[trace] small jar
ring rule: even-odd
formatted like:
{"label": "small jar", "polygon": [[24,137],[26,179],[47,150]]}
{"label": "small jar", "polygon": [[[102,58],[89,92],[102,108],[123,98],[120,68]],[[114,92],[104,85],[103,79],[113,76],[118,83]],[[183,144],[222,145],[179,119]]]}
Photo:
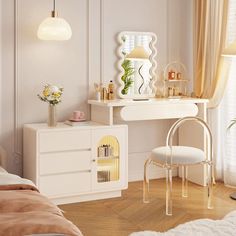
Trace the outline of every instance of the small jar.
{"label": "small jar", "polygon": [[178,72],[176,77],[179,81],[180,80],[182,79],[182,75],[181,72]]}
{"label": "small jar", "polygon": [[168,79],[170,80],[174,80],[175,78],[175,72],[171,70],[171,71],[168,72]]}

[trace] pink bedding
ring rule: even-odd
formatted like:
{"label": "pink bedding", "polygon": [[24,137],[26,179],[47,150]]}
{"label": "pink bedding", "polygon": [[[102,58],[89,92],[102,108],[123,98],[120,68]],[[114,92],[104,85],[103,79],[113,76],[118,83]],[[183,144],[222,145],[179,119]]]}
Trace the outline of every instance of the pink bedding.
{"label": "pink bedding", "polygon": [[63,234],[69,236],[82,236],[82,234],[76,226],[69,221],[65,219],[60,209],[52,203],[45,197],[40,194],[36,188],[30,185],[24,184],[14,184],[12,185],[0,185],[0,236],[19,236],[35,234],[44,234],[48,233]]}

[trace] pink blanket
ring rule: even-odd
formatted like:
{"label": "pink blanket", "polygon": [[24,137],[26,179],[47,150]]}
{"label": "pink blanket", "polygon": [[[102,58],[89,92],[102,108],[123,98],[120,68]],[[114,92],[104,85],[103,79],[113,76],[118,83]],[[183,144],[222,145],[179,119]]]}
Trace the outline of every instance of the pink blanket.
{"label": "pink blanket", "polygon": [[24,235],[53,233],[62,234],[69,236],[82,236],[82,234],[76,226],[69,221],[65,219],[60,209],[52,203],[45,197],[41,195],[35,187],[29,185],[19,184],[13,185],[4,185],[0,186],[0,236],[22,236]]}

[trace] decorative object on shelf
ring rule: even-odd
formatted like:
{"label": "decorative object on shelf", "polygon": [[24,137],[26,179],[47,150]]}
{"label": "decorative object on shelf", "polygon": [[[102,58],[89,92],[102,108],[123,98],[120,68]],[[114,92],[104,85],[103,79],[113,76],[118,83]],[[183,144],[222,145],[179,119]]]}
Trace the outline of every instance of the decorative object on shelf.
{"label": "decorative object on shelf", "polygon": [[171,70],[168,72],[168,80],[172,80],[175,79],[175,72]]}
{"label": "decorative object on shelf", "polygon": [[98,147],[98,157],[113,157],[114,153],[114,147],[109,144],[104,144]]}
{"label": "decorative object on shelf", "polygon": [[102,83],[100,83],[100,85],[96,83],[94,83],[94,85],[96,96],[96,100],[114,100],[115,98],[115,89],[114,84],[112,80],[111,79],[107,87],[105,85],[104,87]]}
{"label": "decorative object on shelf", "polygon": [[98,182],[117,181],[119,180],[120,160],[120,146],[118,141],[116,137],[108,135],[105,135],[99,142],[97,148],[97,154],[98,158],[97,161],[98,169],[97,176]]}
{"label": "decorative object on shelf", "polygon": [[47,123],[49,127],[53,127],[57,126],[57,121],[56,110],[56,106],[51,104],[49,104],[48,109],[48,118]]}
{"label": "decorative object on shelf", "polygon": [[[121,98],[142,99],[147,99],[155,96],[156,92],[155,81],[156,83],[156,68],[157,64],[155,60],[156,52],[155,44],[156,42],[156,35],[151,32],[126,32],[121,32],[118,36],[119,47],[117,52],[119,57],[118,68],[120,72],[118,75],[118,81],[120,85],[118,88],[118,94]],[[142,61],[142,65],[140,64]]]}
{"label": "decorative object on shelf", "polygon": [[164,70],[164,79],[163,96],[169,98],[177,98],[186,97],[187,95],[187,84],[188,86],[187,72],[186,68],[184,64],[176,61],[175,61],[168,64],[167,64]]}
{"label": "decorative object on shelf", "polygon": [[181,72],[177,72],[177,77],[176,75],[177,80],[181,80],[182,78],[182,73]]}
{"label": "decorative object on shelf", "polygon": [[110,80],[110,82],[108,86],[108,100],[114,100],[115,96],[115,91],[114,84],[112,80]]}
{"label": "decorative object on shelf", "polygon": [[56,0],[53,0],[53,10],[51,13],[51,17],[47,17],[39,26],[37,34],[38,38],[42,40],[60,40],[58,41],[68,40],[70,39],[72,35],[72,31],[70,26],[66,20],[62,18],[59,18],[57,13],[56,10]]}
{"label": "decorative object on shelf", "polygon": [[85,113],[82,111],[78,111],[80,110],[76,111],[73,111],[72,117],[68,120],[78,122],[80,121],[84,121],[85,119]]}
{"label": "decorative object on shelf", "polygon": [[99,101],[101,100],[101,96],[102,86],[101,82],[100,84],[96,83],[94,83],[95,95],[95,99]]}
{"label": "decorative object on shelf", "polygon": [[76,110],[78,111],[73,111],[72,115],[68,121],[67,119],[64,123],[71,126],[86,125],[87,125],[91,122],[86,121],[85,117],[85,113],[82,111]]}
{"label": "decorative object on shelf", "polygon": [[141,61],[142,64],[141,65],[138,70],[138,72],[141,78],[142,78],[142,82],[138,89],[138,93],[141,94],[141,90],[143,86],[145,81],[143,76],[141,72],[142,67],[143,68],[145,60],[149,60],[149,56],[148,54],[142,46],[137,46],[127,55],[125,56],[126,60]]}
{"label": "decorative object on shelf", "polygon": [[110,182],[111,180],[111,170],[110,172],[109,167],[108,165],[105,169],[104,165],[102,168],[99,167],[98,169],[100,168],[101,169],[103,170],[98,170],[97,172],[97,182],[99,183]]}
{"label": "decorative object on shelf", "polygon": [[57,125],[56,112],[56,105],[61,102],[61,96],[63,93],[63,88],[54,85],[46,84],[42,92],[42,95],[38,94],[39,99],[49,104],[48,111],[48,126],[53,127]]}
{"label": "decorative object on shelf", "polygon": [[103,100],[107,100],[108,96],[107,89],[106,87],[102,87],[101,99]]}

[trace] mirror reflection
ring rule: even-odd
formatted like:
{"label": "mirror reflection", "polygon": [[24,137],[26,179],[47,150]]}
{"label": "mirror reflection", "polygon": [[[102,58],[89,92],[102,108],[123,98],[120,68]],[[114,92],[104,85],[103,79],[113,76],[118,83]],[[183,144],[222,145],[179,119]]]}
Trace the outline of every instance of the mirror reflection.
{"label": "mirror reflection", "polygon": [[154,45],[156,40],[156,36],[152,33],[138,32],[122,32],[119,36],[121,45],[119,53],[121,57],[120,65],[122,68],[121,73],[119,78],[122,86],[121,85],[120,93],[121,97],[128,97],[132,98],[139,97],[151,97],[155,96],[155,89],[154,85],[155,79],[155,71],[156,63],[154,59],[156,52]]}

